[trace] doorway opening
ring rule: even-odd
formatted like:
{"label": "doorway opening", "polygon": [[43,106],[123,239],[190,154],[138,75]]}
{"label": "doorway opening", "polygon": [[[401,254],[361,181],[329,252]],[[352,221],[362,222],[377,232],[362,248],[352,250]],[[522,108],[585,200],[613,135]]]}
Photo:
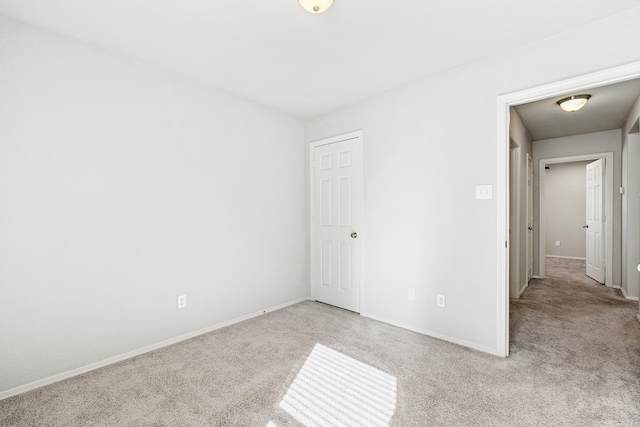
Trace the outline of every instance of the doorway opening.
{"label": "doorway opening", "polygon": [[[564,164],[568,163],[592,161],[603,159],[606,165],[613,165],[613,152],[601,153],[553,158],[540,160],[539,169],[539,219],[539,249],[538,264],[539,278],[545,278],[546,265],[545,260],[549,251],[547,243],[547,216],[545,212],[546,188],[546,175],[545,171],[552,165]],[[613,287],[613,223],[612,219],[613,211],[613,172],[604,174],[604,198],[602,205],[605,220],[603,233],[604,237],[604,265],[605,269],[604,280],[604,284],[609,287]],[[585,259],[587,257],[585,248]]]}
{"label": "doorway opening", "polygon": [[563,95],[569,92],[586,90],[638,78],[640,77],[640,61],[630,64],[575,78],[526,90],[500,96],[497,100],[497,136],[498,147],[496,196],[498,209],[497,218],[498,225],[496,246],[498,275],[497,282],[497,319],[496,326],[497,340],[496,353],[505,357],[509,354],[509,230],[510,207],[509,194],[510,170],[509,166],[511,157],[510,142],[510,107],[515,106]]}

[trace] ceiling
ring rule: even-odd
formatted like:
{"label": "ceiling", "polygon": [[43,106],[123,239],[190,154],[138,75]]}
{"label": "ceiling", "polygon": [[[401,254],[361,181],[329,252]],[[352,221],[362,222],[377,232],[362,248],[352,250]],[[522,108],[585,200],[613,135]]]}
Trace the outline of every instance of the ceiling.
{"label": "ceiling", "polygon": [[[566,94],[514,107],[534,141],[595,132],[622,128],[633,106],[640,96],[640,78],[619,83]],[[560,109],[556,102],[565,97],[580,94],[587,94],[592,95],[585,107],[575,113],[569,113]]]}
{"label": "ceiling", "polygon": [[313,117],[414,81],[638,6],[638,0],[540,0],[534,1],[486,0],[481,2],[469,0],[337,0],[327,12],[318,15],[310,14],[300,7],[297,0],[39,0],[0,0],[0,14],[94,44],[113,52],[147,61],[191,77],[207,84],[303,117]]}

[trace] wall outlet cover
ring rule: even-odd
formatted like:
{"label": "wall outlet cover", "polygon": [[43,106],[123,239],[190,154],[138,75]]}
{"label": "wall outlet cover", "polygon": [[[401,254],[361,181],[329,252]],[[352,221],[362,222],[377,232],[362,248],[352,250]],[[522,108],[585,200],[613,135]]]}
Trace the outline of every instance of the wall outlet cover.
{"label": "wall outlet cover", "polygon": [[186,306],[186,295],[181,295],[177,297],[178,309],[185,308]]}

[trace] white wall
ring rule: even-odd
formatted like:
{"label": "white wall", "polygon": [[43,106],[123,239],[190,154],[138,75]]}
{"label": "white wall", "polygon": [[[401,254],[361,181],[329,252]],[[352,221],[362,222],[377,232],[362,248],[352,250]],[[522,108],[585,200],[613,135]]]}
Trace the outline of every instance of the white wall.
{"label": "white wall", "polygon": [[510,212],[512,220],[510,224],[511,234],[509,246],[510,250],[510,298],[518,298],[527,285],[526,277],[527,255],[526,245],[527,225],[526,211],[527,179],[527,154],[532,155],[532,144],[530,135],[514,108],[510,108],[510,138],[519,146],[515,150],[515,164],[510,165],[513,176],[510,203]]}
{"label": "white wall", "polygon": [[638,99],[625,123],[622,134],[622,156],[623,160],[622,173],[622,185],[625,189],[625,194],[622,195],[622,280],[621,289],[626,298],[638,299],[640,295],[640,274],[637,269],[637,265],[640,264],[640,133],[638,133],[638,121],[640,117],[640,99]]}
{"label": "white wall", "polygon": [[621,184],[621,129],[537,141],[533,141],[534,165],[534,220],[534,274],[538,274],[539,250],[538,246],[539,240],[538,233],[540,229],[539,206],[539,197],[540,193],[538,172],[540,160],[563,157],[608,152],[613,152],[613,167],[607,165],[607,173],[613,173],[613,185],[614,189],[613,200],[613,270],[612,274],[613,282],[612,287],[620,287],[621,276],[621,196],[617,190]]}
{"label": "white wall", "polygon": [[[304,122],[298,118],[189,81],[178,75],[0,17],[0,295],[0,392],[39,380],[308,295],[305,145]],[[188,305],[183,311],[176,308],[176,296],[186,293]]]}
{"label": "white wall", "polygon": [[[0,197],[0,347],[0,376],[4,390],[308,294],[305,148],[299,119],[185,80],[177,75],[2,19],[0,23]],[[496,96],[639,60],[640,7],[406,86],[308,122],[307,141],[364,128],[365,172],[364,284],[362,313],[490,352],[497,349],[497,252],[497,208],[495,200],[475,201],[475,185],[497,183]],[[189,308],[177,312],[175,297],[182,292],[188,294]],[[447,294],[447,308],[435,308],[435,293]],[[416,301],[406,299],[409,286],[416,288]]]}
{"label": "white wall", "polygon": [[[497,96],[639,60],[637,41],[640,37],[640,7],[630,11],[528,45],[521,48],[425,79],[310,121],[307,135],[311,141],[360,129],[364,130],[364,203],[365,221],[363,235],[364,276],[362,314],[487,351],[498,353],[498,298],[496,285],[498,281],[497,230],[498,209],[495,200],[478,201],[474,198],[476,184],[497,184]],[[447,307],[443,309],[435,306],[437,292],[447,295]],[[407,287],[416,288],[416,301],[408,301]]]}
{"label": "white wall", "polygon": [[[545,170],[544,212],[545,218],[545,255],[578,258],[586,258],[586,234],[583,228],[586,218],[586,166],[590,161],[575,162],[554,164],[548,165],[549,169]],[[556,241],[560,241],[560,246],[556,246]]]}

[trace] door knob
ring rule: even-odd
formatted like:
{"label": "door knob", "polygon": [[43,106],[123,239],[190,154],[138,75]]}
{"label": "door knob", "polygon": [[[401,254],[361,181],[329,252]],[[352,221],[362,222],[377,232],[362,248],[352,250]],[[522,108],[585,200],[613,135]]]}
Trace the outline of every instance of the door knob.
{"label": "door knob", "polygon": [[529,225],[528,230],[532,231],[534,229],[532,228],[534,227],[530,226]]}
{"label": "door knob", "polygon": [[352,237],[350,238],[355,238],[353,239],[357,238],[357,234],[356,232],[352,232],[350,236]]}
{"label": "door knob", "polygon": [[585,229],[590,227],[587,225],[583,225],[582,228],[586,228]]}

